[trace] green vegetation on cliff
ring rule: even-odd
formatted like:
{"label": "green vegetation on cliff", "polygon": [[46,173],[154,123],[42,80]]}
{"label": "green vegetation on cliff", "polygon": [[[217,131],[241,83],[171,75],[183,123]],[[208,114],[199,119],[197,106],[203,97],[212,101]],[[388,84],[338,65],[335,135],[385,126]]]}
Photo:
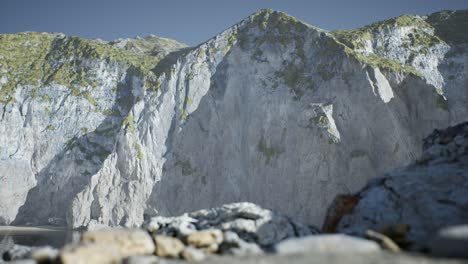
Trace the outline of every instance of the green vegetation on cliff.
{"label": "green vegetation on cliff", "polygon": [[[151,70],[155,67],[159,60],[159,57],[148,56],[117,48],[98,40],[88,40],[76,37],[66,37],[59,34],[38,33],[26,32],[28,33],[8,34],[0,35],[0,72],[4,80],[0,94],[0,103],[7,103],[13,100],[15,89],[20,85],[31,85],[37,88],[52,84],[60,84],[76,90],[80,87],[97,87],[96,78],[89,65],[88,60],[110,63],[119,63],[129,66],[133,66],[141,75],[146,77],[150,80],[155,78]],[[75,91],[74,95],[86,95]],[[151,81],[146,83],[152,85]]]}

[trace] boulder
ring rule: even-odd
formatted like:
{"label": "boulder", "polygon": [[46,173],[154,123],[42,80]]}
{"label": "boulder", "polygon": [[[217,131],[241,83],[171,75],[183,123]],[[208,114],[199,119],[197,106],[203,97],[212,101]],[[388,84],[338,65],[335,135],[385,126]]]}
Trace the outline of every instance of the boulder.
{"label": "boulder", "polygon": [[155,250],[155,246],[150,235],[143,230],[135,229],[103,229],[99,230],[86,232],[82,235],[81,241],[85,243],[89,242],[90,243],[101,244],[111,246],[117,248],[120,254],[124,257],[134,255],[138,255],[153,254]]}
{"label": "boulder", "polygon": [[60,253],[59,257],[62,264],[111,264],[118,263],[123,260],[127,256],[123,256],[120,251],[119,253],[119,248],[112,244],[108,245],[104,244],[86,243],[87,244],[74,245],[66,246]]}
{"label": "boulder", "polygon": [[423,249],[427,246],[427,242],[438,230],[448,226],[464,224],[468,218],[467,204],[468,200],[468,122],[442,130],[435,130],[424,142],[424,151],[421,158],[415,163],[403,168],[391,172],[379,179],[372,181],[362,191],[358,193],[359,201],[350,214],[344,215],[340,221],[337,230],[341,232],[363,235],[367,229],[375,230],[391,238],[401,246],[416,249]]}
{"label": "boulder", "polygon": [[220,230],[214,229],[210,229],[206,230],[198,231],[192,233],[186,237],[186,240],[187,244],[197,248],[200,248],[210,253],[213,253],[217,251],[219,246],[223,241],[223,234]]}

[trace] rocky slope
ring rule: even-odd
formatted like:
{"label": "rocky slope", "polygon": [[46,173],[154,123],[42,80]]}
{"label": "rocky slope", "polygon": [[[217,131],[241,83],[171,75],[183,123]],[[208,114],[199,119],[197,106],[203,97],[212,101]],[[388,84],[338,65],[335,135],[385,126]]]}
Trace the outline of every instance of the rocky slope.
{"label": "rocky slope", "polygon": [[27,33],[0,36],[0,200],[0,224],[51,224],[78,227],[96,224],[133,226],[142,224],[144,218],[157,214],[173,215],[235,201],[250,201],[285,213],[307,223],[320,225],[328,206],[337,193],[346,193],[358,191],[369,178],[395,167],[407,164],[420,154],[419,141],[433,129],[463,121],[467,114],[467,42],[464,27],[468,20],[468,11],[442,12],[425,17],[404,16],[352,31],[327,32],[306,24],[280,12],[263,9],[195,48],[185,48],[182,44],[153,37],[133,40],[118,40],[110,43],[64,36],[59,34]]}

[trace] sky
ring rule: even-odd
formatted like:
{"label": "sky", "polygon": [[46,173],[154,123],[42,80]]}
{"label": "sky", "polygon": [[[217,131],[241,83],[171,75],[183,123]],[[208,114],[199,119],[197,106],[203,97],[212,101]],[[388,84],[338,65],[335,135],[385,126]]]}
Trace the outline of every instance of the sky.
{"label": "sky", "polygon": [[88,38],[100,38],[106,40],[139,36],[155,35],[174,39],[192,46],[202,43],[227,28],[262,8],[269,8],[285,12],[317,27],[328,30],[341,29],[351,29],[403,14],[412,14],[423,15],[442,10],[451,9],[468,9],[468,0],[164,0],[9,0],[0,0],[0,34],[7,33],[14,33],[26,31],[57,32]]}

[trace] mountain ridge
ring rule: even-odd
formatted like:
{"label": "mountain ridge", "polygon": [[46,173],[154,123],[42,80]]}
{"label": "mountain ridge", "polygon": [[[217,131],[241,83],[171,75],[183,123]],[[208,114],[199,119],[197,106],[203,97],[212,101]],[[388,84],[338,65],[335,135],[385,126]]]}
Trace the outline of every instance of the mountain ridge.
{"label": "mountain ridge", "polygon": [[[383,43],[396,43],[381,51],[368,44],[363,53],[340,42],[333,34],[306,24],[284,13],[263,9],[194,48],[176,44],[159,49],[138,40],[141,47],[126,47],[128,40],[116,41],[123,49],[99,42],[64,36],[42,42],[48,52],[38,52],[32,63],[22,56],[36,52],[24,38],[19,44],[0,45],[1,122],[0,177],[7,188],[0,189],[0,196],[9,206],[0,206],[0,217],[4,223],[66,225],[74,228],[99,224],[131,226],[140,225],[144,219],[157,214],[172,215],[234,201],[247,200],[280,211],[311,224],[321,225],[326,209],[336,194],[354,192],[361,188],[369,178],[415,159],[420,152],[419,141],[433,129],[462,121],[467,113],[468,95],[463,86],[466,81],[466,45],[439,43],[428,48],[425,54],[416,48],[416,56],[408,63],[413,47],[403,45],[410,35],[406,28],[377,31]],[[37,70],[28,75],[22,75],[29,67]],[[460,56],[444,56],[456,49]],[[12,60],[25,62],[15,65]]]}

